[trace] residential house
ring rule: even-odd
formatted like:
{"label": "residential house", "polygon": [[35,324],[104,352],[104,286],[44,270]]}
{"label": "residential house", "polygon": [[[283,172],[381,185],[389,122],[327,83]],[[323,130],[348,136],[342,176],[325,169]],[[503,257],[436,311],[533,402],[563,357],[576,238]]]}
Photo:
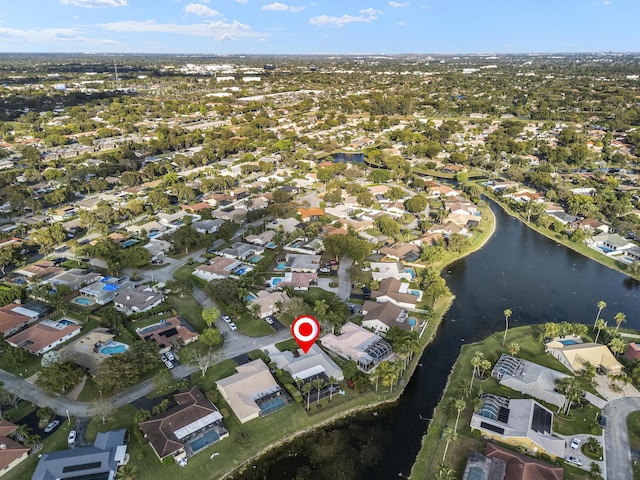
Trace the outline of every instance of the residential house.
{"label": "residential house", "polygon": [[314,238],[310,240],[308,238],[298,237],[293,241],[285,246],[284,249],[286,250],[304,254],[311,254],[315,255],[322,251],[324,247],[322,240],[319,238]]}
{"label": "residential house", "polygon": [[587,244],[593,248],[598,249],[608,256],[612,256],[624,254],[627,251],[637,246],[634,243],[615,233],[601,233],[587,240]]}
{"label": "residential house", "polygon": [[18,303],[11,303],[0,308],[0,333],[2,333],[5,339],[21,330],[27,327],[34,322],[39,319],[39,313],[27,309]]}
{"label": "residential house", "polygon": [[64,268],[56,266],[53,261],[45,260],[40,260],[40,261],[19,269],[15,270],[16,274],[29,278],[37,278],[41,281],[47,280],[54,276],[64,272]]}
{"label": "residential house", "polygon": [[554,370],[523,359],[511,356],[503,353],[500,358],[492,370],[491,375],[498,380],[500,384],[529,396],[560,407],[564,405],[565,401],[565,396],[555,390],[555,384],[557,380],[568,378],[569,376]]}
{"label": "residential house", "polygon": [[[249,235],[245,237],[246,241],[253,244],[269,248],[268,246],[272,241],[276,234],[276,232],[272,230],[267,230],[257,235]],[[272,245],[272,248],[276,246]]]}
{"label": "residential house", "polygon": [[90,297],[95,302],[100,305],[104,305],[112,301],[121,286],[119,278],[106,276],[108,277],[102,277],[99,281],[89,284],[79,290],[85,296]]}
{"label": "residential house", "polygon": [[116,309],[128,315],[145,312],[161,304],[166,299],[165,295],[153,291],[150,287],[144,286],[122,290],[117,293],[114,298],[114,305]]}
{"label": "residential house", "polygon": [[391,327],[397,327],[402,329],[411,331],[418,327],[417,319],[408,317],[408,312],[404,309],[390,302],[385,302],[381,303],[374,301],[366,300],[362,307],[362,312],[364,316],[362,320],[362,326],[369,329],[373,330],[377,333],[387,333]]}
{"label": "residential house", "polygon": [[8,472],[28,457],[29,448],[8,437],[12,433],[16,430],[17,426],[14,424],[6,420],[0,420],[0,476],[1,476]]}
{"label": "residential house", "polygon": [[584,219],[579,219],[574,222],[573,226],[582,230],[586,232],[598,234],[601,233],[609,233],[609,226],[595,219],[591,218],[582,218]]}
{"label": "residential house", "polygon": [[565,366],[573,372],[579,372],[584,369],[587,362],[603,371],[608,375],[614,375],[620,373],[623,367],[616,359],[607,346],[594,342],[565,345],[559,341],[554,340],[545,344],[545,350],[561,362]]}
{"label": "residential house", "polygon": [[287,304],[290,300],[289,296],[284,292],[279,291],[271,292],[264,290],[257,292],[256,297],[250,300],[250,305],[258,305],[260,310],[260,318],[264,318],[271,315],[277,312],[280,306],[281,309],[283,305]]}
{"label": "residential house", "polygon": [[398,242],[390,246],[386,246],[379,249],[379,253],[388,257],[393,260],[399,261],[402,260],[410,262],[416,261],[419,257],[420,253],[420,248],[410,243]]}
{"label": "residential house", "polygon": [[193,272],[194,275],[207,281],[227,278],[231,276],[238,276],[253,270],[253,266],[247,264],[231,258],[221,257],[215,257],[210,259],[209,263],[196,267]]}
{"label": "residential house", "polygon": [[570,225],[574,223],[577,219],[577,217],[570,215],[565,212],[552,212],[548,214],[555,220],[560,222],[561,224],[566,225]]}
{"label": "residential house", "polygon": [[482,479],[493,480],[564,480],[564,469],[525,455],[510,450],[489,442],[486,446],[484,455],[476,451],[471,451],[469,455],[465,469],[461,480],[478,480]]}
{"label": "residential house", "polygon": [[320,208],[312,207],[307,209],[303,208],[299,208],[297,211],[297,214],[300,215],[302,221],[304,222],[315,221],[319,221],[321,217],[325,215],[325,210]]}
{"label": "residential house", "polygon": [[295,380],[305,381],[314,377],[321,376],[326,379],[333,377],[339,382],[343,380],[344,376],[342,371],[339,367],[315,342],[310,349],[305,353],[300,349],[298,352],[298,356],[294,356],[293,352],[286,350],[282,352],[278,351],[276,352],[270,351],[269,356],[272,362],[276,364],[277,368],[284,370],[290,373]]}
{"label": "residential house", "polygon": [[378,335],[366,329],[351,322],[348,322],[341,327],[339,335],[328,334],[319,339],[322,345],[326,348],[342,358],[355,361],[359,369],[365,372],[371,371],[382,361],[390,357],[393,353],[391,345]]}
{"label": "residential house", "polygon": [[286,268],[293,272],[302,272],[317,273],[320,267],[321,257],[320,255],[294,254],[287,254],[285,258],[286,262]]}
{"label": "residential house", "polygon": [[216,219],[195,221],[191,225],[195,230],[202,234],[211,234],[217,232],[218,230],[225,222],[223,219],[217,218]]}
{"label": "residential house", "polygon": [[412,281],[415,276],[414,271],[405,269],[404,265],[398,262],[370,262],[371,273],[373,280],[380,281],[389,278],[394,278],[400,280]]}
{"label": "residential house", "polygon": [[155,238],[151,238],[147,244],[142,246],[151,253],[152,259],[151,257],[152,262],[158,261],[171,249],[171,245],[169,242]]}
{"label": "residential house", "polygon": [[229,405],[241,423],[245,423],[251,420],[275,411],[274,404],[282,408],[288,404],[288,400],[266,365],[260,358],[246,364],[236,367],[237,373],[216,382],[217,387],[224,399]]}
{"label": "residential house", "polygon": [[132,225],[125,227],[125,231],[138,235],[142,235],[143,232],[146,232],[146,237],[154,238],[168,231],[170,229],[167,225],[160,223],[156,221],[151,221],[141,225]]}
{"label": "residential house", "polygon": [[71,291],[75,291],[93,283],[101,279],[102,278],[100,274],[94,272],[90,272],[82,269],[72,269],[63,272],[49,279],[48,282],[52,285],[64,285],[69,287]]}
{"label": "residential house", "polygon": [[387,278],[379,282],[379,286],[377,290],[373,291],[371,296],[378,302],[389,302],[406,309],[415,310],[418,302],[422,299],[423,293],[421,290],[413,289],[409,289],[409,283],[393,278]]}
{"label": "residential house", "polygon": [[230,247],[220,250],[218,253],[222,256],[229,258],[236,258],[240,260],[245,260],[249,259],[254,256],[262,254],[265,250],[262,247],[241,242],[235,242]]}
{"label": "residential house", "polygon": [[195,385],[188,392],[174,394],[176,406],[139,424],[140,429],[151,445],[157,456],[162,459],[170,455],[177,459],[189,457],[207,447],[228,436],[228,432],[222,423],[223,418],[218,409]]}
{"label": "residential house", "polygon": [[553,458],[564,458],[565,444],[564,439],[553,436],[553,413],[537,402],[531,399],[510,399],[490,394],[483,394],[480,398],[480,404],[473,414],[470,425],[472,431],[478,430],[481,435],[514,446],[523,446],[535,453],[543,453]]}
{"label": "residential house", "polygon": [[37,356],[41,355],[60,345],[70,339],[79,334],[81,330],[81,326],[70,320],[66,319],[62,319],[57,321],[49,320],[45,320],[13,335],[7,339],[7,343],[14,347],[19,347],[24,349]]}
{"label": "residential house", "polygon": [[171,214],[162,212],[157,215],[158,220],[161,224],[171,228],[177,228],[183,225],[185,217],[190,216],[194,222],[200,220],[201,216],[194,213],[189,213],[183,210],[181,210]]}
{"label": "residential house", "polygon": [[631,362],[640,359],[640,345],[634,342],[630,342],[624,354],[625,358]]}
{"label": "residential house", "polygon": [[277,285],[277,288],[291,287],[295,290],[302,291],[307,291],[312,284],[317,284],[317,273],[299,272],[286,272],[284,277],[282,279]]}
{"label": "residential house", "polygon": [[171,350],[174,347],[190,344],[198,340],[199,334],[188,324],[180,316],[172,317],[149,326],[140,328],[136,328],[136,334],[142,339],[146,341],[154,341],[157,345],[161,353]]}
{"label": "residential house", "polygon": [[40,455],[40,460],[33,475],[32,480],[54,480],[80,479],[105,480],[115,478],[116,470],[128,461],[127,448],[125,443],[126,429],[98,433],[93,446],[44,453]]}
{"label": "residential house", "polygon": [[294,218],[290,218],[282,219],[279,218],[272,221],[267,224],[266,228],[272,230],[279,230],[282,226],[282,230],[286,233],[291,233],[298,228],[301,228],[305,225],[301,225],[300,221]]}

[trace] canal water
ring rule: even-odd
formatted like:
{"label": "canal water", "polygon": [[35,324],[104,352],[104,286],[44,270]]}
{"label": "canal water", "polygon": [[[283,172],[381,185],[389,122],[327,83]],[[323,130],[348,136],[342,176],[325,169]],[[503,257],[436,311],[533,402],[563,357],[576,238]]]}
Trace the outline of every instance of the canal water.
{"label": "canal water", "polygon": [[615,312],[626,313],[628,327],[640,329],[640,283],[586,258],[533,231],[492,204],[492,208],[497,220],[496,230],[491,239],[481,250],[453,264],[443,273],[450,288],[456,296],[454,304],[445,317],[434,341],[421,357],[420,364],[397,404],[377,411],[364,413],[295,441],[264,457],[236,480],[262,479],[269,480],[320,479],[343,480],[390,479],[408,476],[433,409],[437,404],[451,369],[463,344],[474,342],[504,327],[503,311],[509,307],[513,312],[509,322],[511,327],[547,321],[593,323],[597,312],[596,302],[603,300],[608,304],[601,316],[612,325]]}

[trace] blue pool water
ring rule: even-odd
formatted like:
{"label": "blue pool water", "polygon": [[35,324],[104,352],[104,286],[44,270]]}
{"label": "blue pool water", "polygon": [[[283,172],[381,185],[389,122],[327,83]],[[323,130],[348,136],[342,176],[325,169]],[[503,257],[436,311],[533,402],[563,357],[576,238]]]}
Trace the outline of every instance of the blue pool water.
{"label": "blue pool water", "polygon": [[188,444],[193,451],[196,452],[218,441],[220,437],[214,430],[208,432],[203,436],[193,441]]}
{"label": "blue pool water", "polygon": [[129,349],[128,345],[118,342],[110,342],[109,344],[101,348],[99,352],[106,355],[114,355],[118,354],[123,353]]}
{"label": "blue pool water", "polygon": [[242,267],[238,269],[234,272],[234,273],[238,275],[243,275],[247,270],[247,268],[246,267]]}
{"label": "blue pool water", "polygon": [[574,345],[578,343],[578,342],[575,341],[570,339],[565,339],[567,340],[560,340],[560,344],[561,343],[564,345]]}
{"label": "blue pool water", "polygon": [[122,245],[125,249],[126,248],[138,243],[138,240],[133,239],[129,239],[122,243]]}
{"label": "blue pool water", "polygon": [[415,326],[417,323],[416,319],[412,317],[408,319],[408,324],[411,326]]}
{"label": "blue pool water", "polygon": [[414,296],[419,297],[420,295],[420,291],[416,290],[410,290],[409,293]]}
{"label": "blue pool water", "polygon": [[263,257],[260,255],[254,255],[250,260],[251,263],[258,263]]}
{"label": "blue pool water", "polygon": [[277,285],[281,282],[283,281],[283,279],[278,277],[274,278],[272,278],[271,283],[272,286],[276,286]]}
{"label": "blue pool water", "polygon": [[285,262],[281,262],[277,264],[275,268],[280,271],[284,271],[286,267],[286,263]]}
{"label": "blue pool water", "polygon": [[275,242],[271,242],[265,246],[267,247],[266,248],[270,249],[274,249],[276,248],[276,244]]}
{"label": "blue pool water", "polygon": [[56,322],[62,325],[76,325],[76,322],[66,319],[61,319]]}
{"label": "blue pool water", "polygon": [[248,302],[252,301],[256,298],[257,298],[255,294],[249,293],[250,294],[246,295],[245,300]]}
{"label": "blue pool water", "polygon": [[160,232],[150,232],[152,233],[148,233],[147,236],[149,238],[155,238],[160,236],[163,234]]}
{"label": "blue pool water", "polygon": [[598,246],[598,247],[602,252],[607,253],[613,252],[614,250],[610,248],[603,246]]}
{"label": "blue pool water", "polygon": [[266,415],[273,412],[278,410],[287,406],[287,401],[282,397],[274,397],[260,403],[261,415]]}
{"label": "blue pool water", "polygon": [[93,302],[93,301],[87,298],[82,297],[78,297],[74,299],[73,302],[80,305],[85,306],[91,305]]}
{"label": "blue pool water", "polygon": [[415,270],[414,270],[411,268],[405,268],[405,272],[410,274],[410,275],[413,280],[416,276]]}

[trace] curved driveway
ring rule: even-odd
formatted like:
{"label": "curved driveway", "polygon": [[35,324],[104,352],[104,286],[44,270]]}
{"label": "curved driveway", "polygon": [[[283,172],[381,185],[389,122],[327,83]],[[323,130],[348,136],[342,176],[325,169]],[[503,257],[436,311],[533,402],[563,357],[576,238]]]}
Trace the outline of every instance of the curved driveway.
{"label": "curved driveway", "polygon": [[610,400],[603,410],[603,414],[607,419],[607,426],[604,433],[605,439],[605,459],[607,467],[606,476],[607,480],[628,480],[633,478],[631,463],[631,456],[627,426],[627,416],[632,412],[640,410],[640,397],[624,397],[618,399]]}

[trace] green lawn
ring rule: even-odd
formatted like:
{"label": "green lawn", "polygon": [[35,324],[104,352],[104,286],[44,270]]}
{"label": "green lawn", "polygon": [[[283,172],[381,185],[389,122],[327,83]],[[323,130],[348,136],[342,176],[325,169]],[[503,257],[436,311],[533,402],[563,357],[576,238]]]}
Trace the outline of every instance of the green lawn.
{"label": "green lawn", "polygon": [[206,281],[192,274],[192,273],[197,266],[201,264],[198,263],[190,264],[186,264],[174,270],[173,275],[175,279],[189,280],[195,285],[200,288],[204,288],[207,283]]}
{"label": "green lawn", "polygon": [[[627,418],[628,436],[631,450],[640,451],[640,411],[632,412]],[[634,480],[640,480],[640,463],[635,461],[631,463],[632,465]]]}
{"label": "green lawn", "polygon": [[[454,427],[455,415],[448,414],[444,405],[448,400],[462,397],[461,386],[470,384],[472,372],[471,358],[480,350],[493,365],[502,353],[507,353],[507,347],[502,346],[503,332],[497,332],[488,337],[484,341],[464,346],[455,365],[440,403],[433,413],[433,419],[423,440],[422,447],[412,471],[411,479],[435,478],[436,469],[442,461],[446,442],[441,438],[444,427]],[[522,394],[499,385],[498,381],[490,377],[483,381],[474,380],[472,393],[464,399],[467,407],[462,411],[458,425],[457,440],[451,443],[447,452],[446,463],[459,474],[463,472],[467,456],[471,449],[483,450],[485,442],[480,437],[479,433],[470,431],[469,426],[475,401],[481,391],[511,398],[523,398]],[[505,345],[515,342],[521,346],[519,357],[563,372],[570,373],[554,358],[544,353],[543,344],[537,340],[542,327],[536,325],[510,329]],[[588,404],[581,408],[572,408],[569,419],[561,419],[554,415],[554,430],[569,435],[580,433],[600,434],[598,426],[596,431],[590,431],[595,414],[600,410]],[[558,408],[552,407],[553,412]]]}
{"label": "green lawn", "polygon": [[180,297],[176,295],[170,295],[167,299],[168,303],[176,310],[178,314],[184,318],[196,331],[201,332],[206,328],[206,324],[202,318],[202,308],[196,300],[190,295],[184,297]]}
{"label": "green lawn", "polygon": [[283,351],[296,351],[299,347],[299,346],[295,340],[295,339],[292,338],[287,340],[280,342],[275,345],[278,350]]}
{"label": "green lawn", "polygon": [[19,423],[19,420],[28,415],[37,408],[34,404],[25,400],[20,400],[16,406],[9,409],[4,412],[4,417],[15,423]]}

